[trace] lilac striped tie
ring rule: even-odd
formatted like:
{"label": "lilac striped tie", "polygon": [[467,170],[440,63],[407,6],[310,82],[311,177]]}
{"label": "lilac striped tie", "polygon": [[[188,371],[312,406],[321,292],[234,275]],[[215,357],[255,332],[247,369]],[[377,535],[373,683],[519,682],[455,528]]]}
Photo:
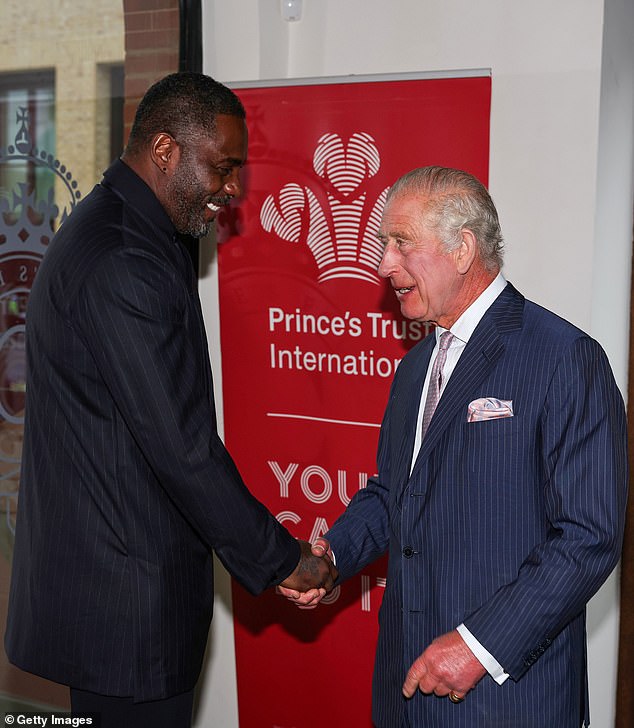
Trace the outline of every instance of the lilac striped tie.
{"label": "lilac striped tie", "polygon": [[422,437],[424,437],[440,398],[440,393],[443,379],[442,375],[447,355],[447,350],[449,349],[454,336],[450,331],[446,331],[441,334],[439,342],[439,350],[433,365],[424,409],[422,427]]}

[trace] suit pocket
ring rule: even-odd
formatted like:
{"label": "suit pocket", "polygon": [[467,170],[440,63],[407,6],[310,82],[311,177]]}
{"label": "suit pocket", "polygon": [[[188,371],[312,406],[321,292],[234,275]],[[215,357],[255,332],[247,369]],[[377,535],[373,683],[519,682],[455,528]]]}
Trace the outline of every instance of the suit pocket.
{"label": "suit pocket", "polygon": [[462,424],[462,434],[461,460],[464,465],[463,475],[472,480],[473,476],[490,482],[509,483],[517,480],[518,472],[533,468],[536,455],[536,429],[528,427],[524,419],[518,416],[509,417]]}

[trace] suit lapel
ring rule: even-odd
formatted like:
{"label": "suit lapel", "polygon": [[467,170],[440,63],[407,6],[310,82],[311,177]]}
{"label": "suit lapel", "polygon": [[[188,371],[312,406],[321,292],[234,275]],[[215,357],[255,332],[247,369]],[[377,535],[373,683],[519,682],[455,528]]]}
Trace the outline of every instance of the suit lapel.
{"label": "suit lapel", "polygon": [[394,470],[397,482],[403,486],[408,482],[416,432],[418,414],[423,385],[435,343],[435,334],[431,333],[412,354],[415,358],[412,364],[413,373],[406,381],[405,391],[400,395],[403,405],[403,429]]}
{"label": "suit lapel", "polygon": [[457,417],[466,417],[467,406],[473,389],[488,376],[493,367],[505,350],[505,334],[521,327],[524,303],[524,299],[513,286],[509,283],[480,321],[463,352],[440,400],[420,449],[412,474],[413,476],[428,457],[446,428]]}

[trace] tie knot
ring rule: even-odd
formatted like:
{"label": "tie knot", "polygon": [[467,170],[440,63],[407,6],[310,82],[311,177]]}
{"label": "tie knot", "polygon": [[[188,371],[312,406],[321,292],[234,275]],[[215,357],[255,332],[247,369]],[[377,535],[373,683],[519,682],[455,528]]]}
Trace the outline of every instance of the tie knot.
{"label": "tie knot", "polygon": [[441,334],[439,342],[439,346],[440,350],[447,350],[450,346],[454,336],[450,331],[446,331]]}

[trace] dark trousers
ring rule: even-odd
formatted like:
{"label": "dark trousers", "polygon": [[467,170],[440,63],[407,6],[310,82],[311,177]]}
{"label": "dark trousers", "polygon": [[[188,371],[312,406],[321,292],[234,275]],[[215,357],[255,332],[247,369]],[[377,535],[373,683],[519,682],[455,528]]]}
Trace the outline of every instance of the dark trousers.
{"label": "dark trousers", "polygon": [[100,728],[191,728],[194,692],[191,691],[168,698],[156,701],[136,703],[130,698],[126,698],[107,696],[71,688],[70,692],[72,713],[89,713],[98,714],[100,718]]}

